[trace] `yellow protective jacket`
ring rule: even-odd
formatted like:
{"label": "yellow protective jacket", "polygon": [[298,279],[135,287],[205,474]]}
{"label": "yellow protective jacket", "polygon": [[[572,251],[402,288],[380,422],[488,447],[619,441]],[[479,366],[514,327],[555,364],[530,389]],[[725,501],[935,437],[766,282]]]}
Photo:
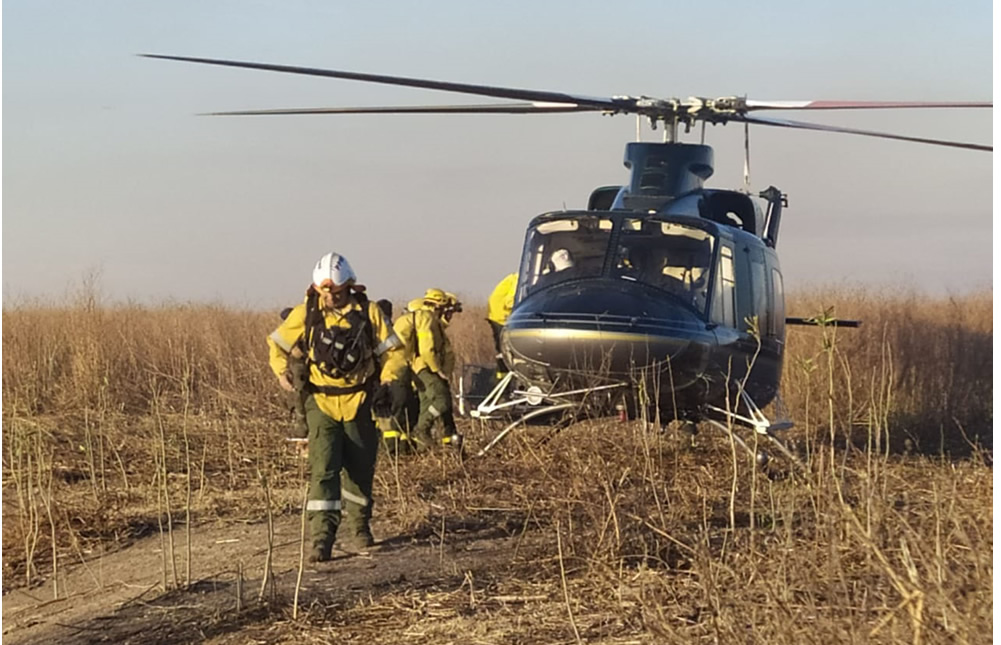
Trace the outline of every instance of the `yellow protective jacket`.
{"label": "yellow protective jacket", "polygon": [[442,320],[432,309],[423,306],[422,301],[412,301],[408,307],[408,311],[399,317],[394,324],[394,331],[403,343],[405,355],[414,375],[426,368],[446,379],[450,378],[455,365],[455,357]]}
{"label": "yellow protective jacket", "polygon": [[518,279],[518,273],[511,273],[501,280],[491,293],[488,299],[488,320],[504,325],[513,308]]}
{"label": "yellow protective jacket", "polygon": [[[374,333],[372,355],[363,360],[351,375],[341,378],[335,378],[321,372],[316,365],[310,362],[309,382],[318,386],[351,387],[365,382],[378,372],[380,383],[386,383],[399,379],[407,366],[401,340],[394,332],[392,326],[375,302],[367,302],[367,312]],[[267,337],[270,352],[269,365],[277,377],[287,370],[289,354],[306,334],[306,302],[294,307],[281,325]],[[318,408],[336,421],[350,421],[355,418],[366,396],[365,390],[342,395],[314,394]],[[337,310],[324,312],[324,321],[327,327],[350,327],[344,316],[353,310],[362,311],[362,306],[353,296],[346,306]]]}

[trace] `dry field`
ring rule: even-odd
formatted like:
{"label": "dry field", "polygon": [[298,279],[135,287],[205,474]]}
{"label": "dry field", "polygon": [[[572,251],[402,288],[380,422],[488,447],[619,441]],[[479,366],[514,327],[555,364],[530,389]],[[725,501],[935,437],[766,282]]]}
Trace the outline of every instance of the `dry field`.
{"label": "dry field", "polygon": [[[861,329],[790,329],[783,390],[787,413],[798,425],[787,435],[808,465],[803,476],[762,472],[722,434],[706,426],[693,438],[672,428],[652,431],[639,422],[581,421],[555,434],[543,425],[520,430],[481,460],[439,455],[379,462],[375,530],[386,546],[371,556],[344,556],[306,571],[295,603],[304,464],[283,439],[288,418],[266,362],[265,336],[278,322],[277,314],[203,306],[105,306],[87,292],[63,306],[17,305],[3,310],[3,639],[17,642],[414,643],[986,643],[992,641],[992,293],[937,300],[915,294],[830,291],[791,296],[789,313],[864,319]],[[489,362],[491,344],[483,312],[471,308],[457,319],[450,332],[462,362]],[[468,442],[478,445],[499,428],[463,422]]]}

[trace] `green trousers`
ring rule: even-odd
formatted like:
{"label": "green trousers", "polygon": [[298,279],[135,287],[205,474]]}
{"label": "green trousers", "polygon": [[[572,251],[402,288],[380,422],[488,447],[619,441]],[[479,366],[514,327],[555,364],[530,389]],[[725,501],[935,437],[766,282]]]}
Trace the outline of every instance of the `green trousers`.
{"label": "green trousers", "polygon": [[339,525],[343,525],[342,534],[348,538],[370,536],[369,524],[372,514],[372,489],[379,439],[379,434],[372,417],[368,398],[359,409],[355,419],[342,422],[336,421],[321,411],[312,396],[305,400],[306,417],[309,430],[308,452],[310,468],[310,483],[307,504],[307,512],[313,548],[329,551],[335,541]]}
{"label": "green trousers", "polygon": [[412,385],[413,379],[415,378],[409,366],[402,375],[399,380],[394,383],[395,386],[403,388],[406,395],[404,408],[395,416],[396,422],[403,431],[409,434],[412,429],[416,426],[419,416],[419,404],[417,395]]}
{"label": "green trousers", "polygon": [[425,443],[429,446],[434,445],[431,431],[438,419],[442,420],[444,428],[444,436],[449,436],[456,433],[456,426],[453,413],[451,392],[447,381],[428,369],[423,369],[416,375],[415,384],[419,398],[420,408],[417,422],[413,429],[413,434],[416,440]]}

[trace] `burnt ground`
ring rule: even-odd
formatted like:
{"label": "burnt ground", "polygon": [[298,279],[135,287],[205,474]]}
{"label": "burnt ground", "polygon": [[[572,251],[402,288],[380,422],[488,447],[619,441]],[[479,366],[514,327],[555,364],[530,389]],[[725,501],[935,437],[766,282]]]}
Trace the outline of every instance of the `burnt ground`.
{"label": "burnt ground", "polygon": [[[258,600],[266,557],[267,522],[207,524],[192,529],[192,585],[162,593],[163,555],[160,535],[147,536],[120,551],[66,568],[60,576],[60,598],[54,600],[51,581],[37,588],[12,590],[2,600],[3,640],[7,644],[62,643],[77,645],[103,643],[274,642],[267,633],[292,619],[292,603],[299,564],[301,523],[298,515],[276,518],[273,556],[274,586],[266,591],[263,603]],[[398,594],[407,590],[458,589],[471,579],[486,580],[520,560],[530,559],[535,538],[531,532],[522,532],[518,519],[487,511],[465,519],[446,519],[443,524],[382,540],[370,554],[349,554],[335,549],[332,562],[305,565],[299,599],[299,615],[327,615],[389,593]],[[183,527],[174,534],[179,576],[184,577],[185,536]],[[377,536],[389,535],[391,529],[375,520],[374,529]]]}

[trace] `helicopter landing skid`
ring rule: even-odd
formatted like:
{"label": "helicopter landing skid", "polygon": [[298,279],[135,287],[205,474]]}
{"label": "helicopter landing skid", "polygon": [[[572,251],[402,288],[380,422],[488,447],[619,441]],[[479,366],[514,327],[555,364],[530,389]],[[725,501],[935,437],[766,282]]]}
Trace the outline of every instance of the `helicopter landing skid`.
{"label": "helicopter landing skid", "polygon": [[475,455],[481,457],[508,434],[518,426],[531,419],[536,417],[543,416],[550,413],[575,407],[575,403],[568,402],[558,404],[548,405],[531,411],[509,424]]}
{"label": "helicopter landing skid", "polygon": [[499,418],[507,412],[527,405],[533,407],[510,423],[483,448],[475,456],[482,456],[518,426],[534,418],[580,406],[583,399],[594,393],[625,387],[626,383],[616,383],[561,392],[544,393],[538,386],[531,386],[524,390],[515,389],[511,393],[511,399],[501,402],[514,379],[514,373],[508,373],[474,410],[470,410],[470,416],[482,420],[490,420]]}
{"label": "helicopter landing skid", "polygon": [[[565,391],[555,391],[545,392],[537,386],[531,386],[524,390],[518,389],[512,390],[510,399],[501,401],[514,380],[514,373],[508,372],[476,408],[470,411],[470,417],[482,420],[491,420],[499,418],[511,410],[520,406],[538,406],[546,403],[547,407],[565,404],[568,400],[579,401],[592,394],[611,390],[626,387],[627,383],[617,383]],[[529,414],[537,411],[533,409]]]}
{"label": "helicopter landing skid", "polygon": [[741,400],[748,410],[748,416],[741,415],[731,410],[726,410],[710,405],[706,408],[726,418],[726,423],[708,417],[706,421],[729,436],[752,456],[763,467],[768,461],[767,453],[763,451],[757,451],[749,445],[734,432],[735,422],[745,426],[749,426],[756,434],[767,438],[778,450],[786,458],[802,470],[804,466],[798,458],[775,433],[779,431],[790,429],[794,424],[789,420],[774,422],[770,421],[746,392],[741,388],[740,393]]}

